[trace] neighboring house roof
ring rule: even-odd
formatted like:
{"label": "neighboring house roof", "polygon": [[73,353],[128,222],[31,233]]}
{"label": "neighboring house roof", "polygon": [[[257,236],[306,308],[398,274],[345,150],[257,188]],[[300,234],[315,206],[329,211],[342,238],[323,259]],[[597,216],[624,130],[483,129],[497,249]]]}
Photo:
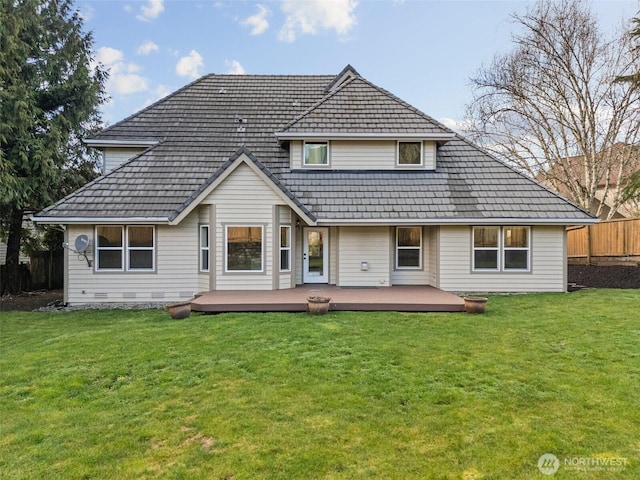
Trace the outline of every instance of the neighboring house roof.
{"label": "neighboring house roof", "polygon": [[[264,173],[264,177],[310,220],[363,221],[490,221],[591,222],[591,216],[540,185],[500,162],[410,105],[358,76],[356,71],[344,69],[341,84],[332,76],[207,75],[134,115],[108,128],[90,140],[95,144],[143,141],[156,144],[134,158],[36,215],[35,220],[60,222],[105,221],[173,222],[182,218],[182,213],[191,208],[203,192],[243,153]],[[404,135],[437,139],[443,142],[437,150],[437,171],[398,171],[290,170],[289,150],[276,139],[276,132],[303,135],[315,133],[381,135]]]}
{"label": "neighboring house roof", "polygon": [[[606,218],[613,203],[613,191],[618,187],[620,168],[623,164],[622,173],[624,177],[628,177],[640,170],[640,145],[629,145],[619,142],[606,149],[602,150],[599,155],[610,158],[611,168],[607,178],[603,175],[597,185],[596,200],[603,203],[606,207],[601,216]],[[537,175],[536,180],[565,196],[570,196],[571,192],[568,186],[572,178],[585,178],[585,156],[570,156],[560,160],[551,166],[548,171],[542,172]],[[638,208],[632,200],[619,206],[617,212],[622,217],[632,216],[632,212]],[[609,190],[607,197],[603,198],[605,188]],[[593,211],[597,211],[597,205],[593,207]],[[571,171],[571,178],[566,174]]]}
{"label": "neighboring house roof", "polygon": [[[598,184],[598,188],[604,188],[605,186],[614,187],[618,185],[619,179],[620,165],[624,158],[626,164],[622,170],[623,176],[629,176],[640,169],[640,146],[636,145],[627,145],[621,142],[617,142],[609,148],[602,151],[599,155],[607,157],[611,159],[611,170],[607,178],[601,178]],[[550,177],[555,177],[566,184],[569,180],[561,164],[565,162],[565,167],[568,171],[573,172],[573,176],[577,178],[584,177],[584,156],[573,156],[562,159],[551,167],[547,175]],[[632,162],[627,161],[629,153],[636,157],[638,161]]]}

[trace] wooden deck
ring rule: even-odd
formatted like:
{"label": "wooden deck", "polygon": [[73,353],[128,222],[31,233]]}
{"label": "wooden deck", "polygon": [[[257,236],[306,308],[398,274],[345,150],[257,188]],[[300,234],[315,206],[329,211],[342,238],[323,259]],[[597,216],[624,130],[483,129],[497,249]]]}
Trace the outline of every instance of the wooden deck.
{"label": "wooden deck", "polygon": [[464,311],[464,301],[460,297],[430,286],[399,286],[375,288],[359,288],[339,287],[328,285],[304,285],[292,289],[269,291],[215,291],[205,292],[191,302],[192,311],[217,313],[228,312],[307,312],[307,296],[323,296],[332,298],[330,310],[367,311],[441,312],[455,312]]}

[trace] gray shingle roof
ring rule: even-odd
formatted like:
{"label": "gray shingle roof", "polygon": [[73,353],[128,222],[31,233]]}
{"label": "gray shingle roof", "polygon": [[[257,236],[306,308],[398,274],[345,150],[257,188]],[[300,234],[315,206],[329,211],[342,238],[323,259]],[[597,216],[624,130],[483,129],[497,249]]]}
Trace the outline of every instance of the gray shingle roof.
{"label": "gray shingle roof", "polygon": [[425,114],[395,96],[360,77],[357,77],[347,81],[293,121],[280,133],[284,136],[294,133],[313,133],[317,132],[330,133],[371,134],[442,134],[449,135],[453,132]]}
{"label": "gray shingle roof", "polygon": [[136,114],[104,130],[93,140],[108,141],[154,140],[160,143],[39,213],[35,218],[60,219],[61,224],[72,219],[175,219],[223,171],[238,152],[246,153],[284,193],[312,218],[340,220],[370,219],[437,220],[509,218],[527,220],[591,220],[589,215],[531,180],[519,174],[459,137],[438,148],[437,171],[290,171],[288,145],[278,143],[274,133],[282,130],[308,132],[331,128],[336,132],[451,134],[449,130],[396,97],[358,77],[349,79],[329,93],[324,92],[335,76],[295,76],[207,75]]}
{"label": "gray shingle roof", "polygon": [[438,149],[437,171],[317,171],[296,170],[283,174],[284,182],[319,219],[329,219],[339,221],[351,221],[359,219],[378,220],[398,219],[403,220],[476,220],[480,222],[496,219],[519,221],[570,220],[590,218],[586,213],[525,177],[492,158],[459,137]]}

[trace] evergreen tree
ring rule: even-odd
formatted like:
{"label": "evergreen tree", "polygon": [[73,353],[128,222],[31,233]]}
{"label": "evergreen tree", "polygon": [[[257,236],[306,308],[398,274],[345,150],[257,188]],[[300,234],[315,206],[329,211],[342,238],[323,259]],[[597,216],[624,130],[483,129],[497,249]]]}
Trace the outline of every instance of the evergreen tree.
{"label": "evergreen tree", "polygon": [[107,73],[94,64],[92,51],[93,41],[91,33],[84,33],[82,19],[70,0],[0,0],[0,211],[1,225],[7,244],[5,291],[15,293],[19,288],[19,254],[23,232],[22,225],[25,214],[39,210],[74,190],[96,174],[95,167],[96,158],[83,147],[81,139],[98,129],[100,122],[98,107],[105,101],[104,88]]}

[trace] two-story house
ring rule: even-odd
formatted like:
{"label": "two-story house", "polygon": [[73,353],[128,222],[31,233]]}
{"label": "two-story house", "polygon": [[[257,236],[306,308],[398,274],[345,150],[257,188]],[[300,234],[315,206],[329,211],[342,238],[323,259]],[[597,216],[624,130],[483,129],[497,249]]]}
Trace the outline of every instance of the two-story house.
{"label": "two-story house", "polygon": [[[594,223],[593,217],[537,183],[511,169],[417,109],[363,78],[349,65],[338,76],[207,75],[85,141],[104,152],[104,175],[33,217],[39,222],[65,225],[68,244],[65,298],[68,303],[166,301],[185,299],[200,291],[223,290],[290,289],[302,284],[331,284],[343,287],[359,286],[428,285],[451,291],[518,292],[566,290],[566,225]],[[74,240],[83,234],[88,238],[87,258],[73,252]]]}

